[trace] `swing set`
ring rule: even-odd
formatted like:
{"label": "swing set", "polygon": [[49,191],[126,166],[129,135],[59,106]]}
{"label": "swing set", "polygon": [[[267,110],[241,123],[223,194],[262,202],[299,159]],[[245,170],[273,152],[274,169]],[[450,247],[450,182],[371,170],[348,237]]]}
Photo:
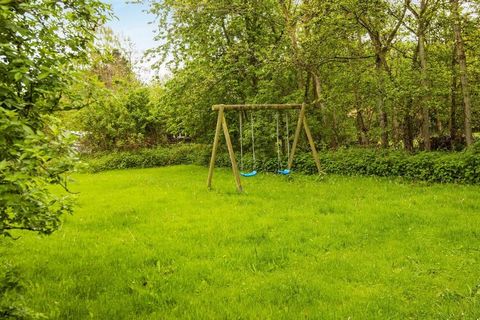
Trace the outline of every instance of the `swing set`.
{"label": "swing set", "polygon": [[[252,152],[253,166],[253,170],[249,172],[244,172],[244,164],[243,157],[244,159],[243,144],[243,125],[244,111],[240,111],[239,115],[240,157],[240,175],[244,177],[252,177],[257,175],[256,166],[256,155],[254,127],[254,120],[253,113],[250,114],[251,130],[251,142]],[[281,147],[282,143],[280,139],[280,111],[277,110],[276,117],[276,133],[277,169],[277,173],[283,175],[289,175],[291,171],[288,169],[281,169],[282,162]],[[290,144],[288,139],[290,135],[289,128],[289,117],[287,112],[285,115],[286,132],[287,142],[286,140],[287,152],[287,160],[290,156]]]}
{"label": "swing set", "polygon": [[[277,173],[284,175],[289,175],[291,170],[302,127],[304,128],[318,172],[321,174],[321,169],[317,151],[312,137],[311,132],[306,120],[306,104],[246,104],[244,105],[213,105],[212,110],[218,112],[216,128],[207,182],[207,187],[211,189],[213,174],[220,137],[220,133],[222,129],[224,134],[235,180],[238,193],[243,191],[240,176],[247,177],[253,177],[257,175],[256,166],[255,146],[254,125],[253,111],[266,110],[277,110],[276,120],[277,148],[278,164]],[[281,168],[280,133],[280,110],[300,110],[294,137],[293,144],[291,148],[288,139],[287,142],[288,166],[284,169]],[[253,166],[252,171],[243,173],[243,112],[248,110],[252,112],[250,116]],[[240,171],[238,167],[225,116],[225,111],[239,111],[240,138]],[[285,121],[287,140],[289,136],[289,121],[287,116]]]}

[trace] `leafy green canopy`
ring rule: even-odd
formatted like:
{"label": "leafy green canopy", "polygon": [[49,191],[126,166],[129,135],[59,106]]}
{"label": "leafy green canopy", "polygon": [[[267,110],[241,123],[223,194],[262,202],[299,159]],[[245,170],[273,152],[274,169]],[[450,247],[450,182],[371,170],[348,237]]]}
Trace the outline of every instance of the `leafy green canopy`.
{"label": "leafy green canopy", "polygon": [[80,110],[70,110],[62,113],[62,117],[65,121],[68,128],[85,132],[79,143],[81,150],[91,152],[99,151],[128,150],[152,146],[165,142],[161,121],[155,97],[159,95],[162,88],[158,86],[147,87],[139,80],[133,70],[131,44],[128,38],[119,37],[111,29],[103,27],[97,33],[95,44],[95,53],[90,56],[90,65],[82,71],[82,81],[73,84],[69,90],[75,96],[70,98],[72,102],[84,107]]}
{"label": "leafy green canopy", "polygon": [[106,21],[108,6],[97,0],[54,0],[22,1],[0,0],[0,235],[9,235],[9,230],[19,229],[35,231],[44,234],[52,233],[59,226],[59,216],[72,210],[71,201],[65,196],[58,196],[51,192],[49,185],[54,184],[61,185],[66,188],[66,173],[73,169],[76,162],[75,153],[71,146],[72,139],[62,130],[53,114],[68,106],[63,103],[68,87],[75,79],[76,71],[85,66],[94,36],[95,30]]}
{"label": "leafy green canopy", "polygon": [[[320,146],[336,148],[355,145],[403,148],[412,151],[419,149],[460,149],[465,142],[467,122],[477,133],[480,129],[478,106],[480,72],[478,38],[479,6],[476,0],[461,0],[457,19],[451,4],[459,1],[432,0],[428,1],[386,0],[361,1],[355,0],[167,0],[155,1],[142,1],[150,4],[150,12],[157,16],[157,37],[163,44],[150,52],[162,62],[170,62],[172,76],[166,83],[160,101],[168,133],[184,134],[199,142],[211,141],[216,116],[209,108],[215,103],[312,102],[309,118],[314,138]],[[463,85],[471,90],[472,110],[471,122],[467,117]],[[465,52],[459,55],[454,31],[456,25],[465,42]],[[273,129],[271,118],[256,117],[260,127]],[[231,131],[238,126],[238,115],[229,119]],[[467,56],[465,71],[460,70],[459,56]],[[265,143],[272,141],[268,133],[257,135],[259,143],[266,136]],[[470,85],[461,84],[461,77],[470,79]]]}
{"label": "leafy green canopy", "polygon": [[277,9],[276,1],[269,0],[261,1],[194,1],[190,0],[174,1],[155,1],[150,11],[158,17],[158,38],[162,40],[163,45],[150,52],[164,62],[169,62],[173,73],[172,79],[166,83],[160,102],[168,131],[174,134],[184,134],[197,141],[209,141],[215,116],[210,109],[211,105],[217,103],[274,102],[301,102],[301,94],[292,83],[295,79],[295,71],[291,69],[286,57],[285,49],[288,43],[284,33],[285,23]]}

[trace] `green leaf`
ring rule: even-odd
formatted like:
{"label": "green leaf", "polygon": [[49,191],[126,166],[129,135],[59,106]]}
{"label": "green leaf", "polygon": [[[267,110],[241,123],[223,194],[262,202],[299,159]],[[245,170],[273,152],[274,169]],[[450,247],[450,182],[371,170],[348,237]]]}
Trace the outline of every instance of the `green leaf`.
{"label": "green leaf", "polygon": [[38,80],[42,80],[46,78],[50,75],[50,72],[42,72],[37,78]]}
{"label": "green leaf", "polygon": [[5,170],[7,168],[8,164],[9,163],[5,160],[4,160],[0,162],[0,171]]}

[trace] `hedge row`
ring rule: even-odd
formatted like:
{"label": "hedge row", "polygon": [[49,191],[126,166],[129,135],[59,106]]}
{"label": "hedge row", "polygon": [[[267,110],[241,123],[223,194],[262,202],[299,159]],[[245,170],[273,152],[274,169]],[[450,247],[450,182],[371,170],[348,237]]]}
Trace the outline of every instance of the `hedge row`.
{"label": "hedge row", "polygon": [[[403,177],[410,180],[419,180],[432,182],[455,183],[480,184],[480,154],[476,154],[471,152],[459,153],[443,153],[439,152],[421,153],[412,155],[397,151],[355,150],[346,150],[339,152],[331,152],[321,155],[321,163],[327,173],[331,173],[347,175],[359,175],[389,177]],[[302,162],[298,165],[304,165],[311,172],[314,167],[311,160],[306,160],[302,154]]]}
{"label": "hedge row", "polygon": [[133,152],[114,152],[106,154],[90,155],[86,156],[83,160],[88,164],[87,170],[91,172],[97,172],[118,169],[141,168],[145,168],[185,164],[191,164],[204,165],[209,156],[209,152],[205,145],[191,144],[181,144],[168,147],[164,147],[152,149],[144,149]]}
{"label": "hedge row", "polygon": [[[478,145],[468,151],[456,153],[428,152],[411,155],[400,151],[365,149],[352,149],[337,151],[320,151],[320,160],[325,173],[347,175],[359,175],[389,177],[402,177],[412,180],[419,180],[432,182],[453,183],[480,184],[480,149]],[[211,150],[209,146],[194,144],[183,144],[162,148],[142,150],[134,153],[130,152],[114,153],[93,157],[86,158],[90,172],[96,172],[115,169],[142,168],[184,164],[208,165]],[[296,155],[294,169],[295,171],[309,174],[317,171],[309,153],[304,152]],[[257,169],[267,171],[275,171],[277,167],[276,159],[260,159],[257,163]],[[217,160],[217,166],[230,166],[226,151],[221,151]],[[246,167],[250,167],[248,159],[246,159]]]}

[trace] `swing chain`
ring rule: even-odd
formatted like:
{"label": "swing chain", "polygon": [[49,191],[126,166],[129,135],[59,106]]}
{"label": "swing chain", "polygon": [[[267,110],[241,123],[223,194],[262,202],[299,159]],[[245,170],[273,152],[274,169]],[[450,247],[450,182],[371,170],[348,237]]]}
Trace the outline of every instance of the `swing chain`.
{"label": "swing chain", "polygon": [[251,133],[252,147],[253,165],[253,170],[256,170],[256,162],[255,145],[254,128],[254,120],[253,113],[251,113]]}
{"label": "swing chain", "polygon": [[281,153],[280,149],[281,145],[280,136],[280,131],[279,127],[280,115],[279,111],[277,111],[276,116],[276,134],[277,158],[277,170],[281,170]]}
{"label": "swing chain", "polygon": [[287,112],[285,113],[286,129],[286,136],[287,152],[288,160],[290,157],[290,141],[289,136],[290,138],[289,121],[289,113]]}
{"label": "swing chain", "polygon": [[[282,169],[282,153],[281,149],[283,144],[280,137],[280,119],[281,115],[279,111],[277,111],[276,116],[276,138],[277,160],[277,172],[286,171]],[[240,134],[239,132],[240,148],[240,170],[243,171],[244,167],[244,162],[243,157],[244,153],[243,142],[243,114],[241,111],[239,114],[239,126]],[[256,159],[255,142],[255,138],[254,129],[255,131],[254,118],[253,113],[250,113],[251,131],[252,152],[253,164],[253,173],[256,169]],[[287,154],[289,159],[290,155],[290,149],[289,132],[290,134],[289,125],[289,119],[288,114],[285,114],[286,133]]]}
{"label": "swing chain", "polygon": [[240,169],[242,172],[244,167],[243,156],[243,120],[242,111],[240,111],[239,114],[239,126],[240,146]]}

